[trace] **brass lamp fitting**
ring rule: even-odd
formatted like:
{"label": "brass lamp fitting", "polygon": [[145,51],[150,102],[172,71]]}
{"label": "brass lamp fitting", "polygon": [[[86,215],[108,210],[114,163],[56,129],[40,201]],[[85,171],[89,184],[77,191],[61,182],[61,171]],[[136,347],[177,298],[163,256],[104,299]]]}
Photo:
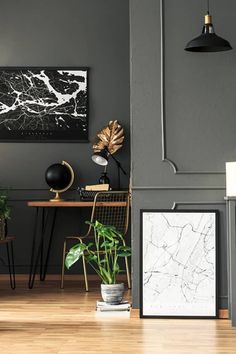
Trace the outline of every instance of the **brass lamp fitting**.
{"label": "brass lamp fitting", "polygon": [[205,25],[213,24],[212,23],[212,17],[209,13],[205,15]]}

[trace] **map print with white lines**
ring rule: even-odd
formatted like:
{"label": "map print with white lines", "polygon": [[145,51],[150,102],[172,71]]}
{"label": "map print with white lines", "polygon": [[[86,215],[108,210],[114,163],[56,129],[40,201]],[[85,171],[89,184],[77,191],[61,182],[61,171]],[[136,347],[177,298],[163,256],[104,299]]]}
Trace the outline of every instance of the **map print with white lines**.
{"label": "map print with white lines", "polygon": [[216,276],[215,269],[215,213],[205,212],[190,213],[166,212],[143,212],[143,315],[149,315],[172,316],[215,316],[215,280]]}
{"label": "map print with white lines", "polygon": [[76,139],[87,139],[87,70],[69,70],[63,69],[57,70],[48,68],[42,69],[22,69],[0,70],[0,138],[12,139],[21,137],[25,138]]}

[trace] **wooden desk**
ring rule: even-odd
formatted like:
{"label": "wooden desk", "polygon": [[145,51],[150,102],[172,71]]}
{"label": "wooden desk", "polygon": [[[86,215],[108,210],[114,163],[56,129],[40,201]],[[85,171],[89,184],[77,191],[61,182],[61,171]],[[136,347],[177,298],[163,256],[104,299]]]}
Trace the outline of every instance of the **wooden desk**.
{"label": "wooden desk", "polygon": [[[59,202],[41,201],[28,201],[27,204],[30,207],[92,207],[94,203],[93,201],[63,201]],[[97,202],[96,205],[99,206],[110,206],[114,207],[121,206],[126,206],[126,202]]]}
{"label": "wooden desk", "polygon": [[[35,275],[39,264],[40,266],[40,280],[44,281],[46,276],[48,265],[48,260],[50,255],[54,232],[57,210],[62,207],[72,207],[81,208],[88,207],[92,208],[94,203],[93,201],[69,201],[53,202],[46,200],[48,201],[28,201],[27,204],[30,207],[35,207],[36,209],[35,223],[34,228],[32,244],[32,248],[30,266],[28,287],[32,289],[34,285]],[[107,206],[111,207],[126,206],[126,202],[97,202],[95,206]],[[45,237],[46,233],[49,233],[49,240],[46,240]],[[44,257],[44,253],[46,253],[46,257]]]}

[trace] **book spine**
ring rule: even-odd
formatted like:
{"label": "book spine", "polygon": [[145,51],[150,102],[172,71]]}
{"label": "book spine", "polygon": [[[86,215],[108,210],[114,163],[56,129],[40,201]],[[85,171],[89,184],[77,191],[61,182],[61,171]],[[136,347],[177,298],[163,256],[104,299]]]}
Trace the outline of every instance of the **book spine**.
{"label": "book spine", "polygon": [[122,309],[126,310],[131,308],[129,307],[131,306],[118,306],[120,307],[116,306],[96,306],[96,308],[98,308],[110,310],[116,310],[118,311]]}
{"label": "book spine", "polygon": [[98,307],[97,306],[96,311],[103,312],[122,312],[126,311],[129,312],[130,310],[130,308],[124,308],[116,309],[104,308]]}

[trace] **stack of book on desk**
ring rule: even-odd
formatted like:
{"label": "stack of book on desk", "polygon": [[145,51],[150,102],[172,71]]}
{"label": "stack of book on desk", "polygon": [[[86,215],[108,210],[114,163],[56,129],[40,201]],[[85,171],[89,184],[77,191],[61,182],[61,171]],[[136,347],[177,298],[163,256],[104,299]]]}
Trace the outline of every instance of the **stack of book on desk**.
{"label": "stack of book on desk", "polygon": [[97,301],[96,306],[96,311],[101,312],[125,312],[123,311],[129,312],[131,308],[131,304],[127,301],[123,300],[120,304],[114,305],[107,304],[106,302],[101,301]]}

